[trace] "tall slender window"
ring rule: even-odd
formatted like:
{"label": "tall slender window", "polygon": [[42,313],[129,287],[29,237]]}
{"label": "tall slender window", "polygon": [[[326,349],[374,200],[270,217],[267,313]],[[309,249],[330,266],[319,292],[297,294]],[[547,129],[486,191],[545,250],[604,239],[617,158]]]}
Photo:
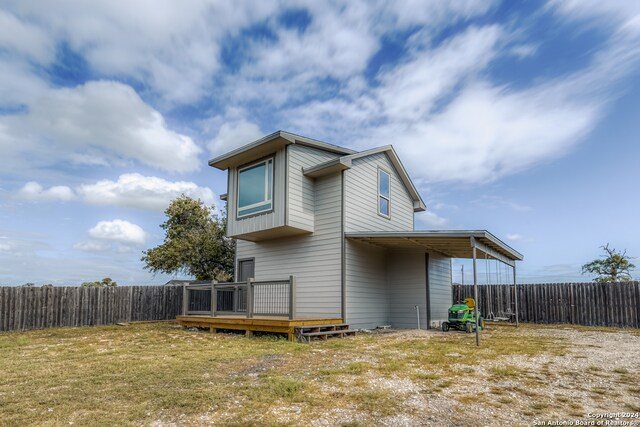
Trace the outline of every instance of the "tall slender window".
{"label": "tall slender window", "polygon": [[244,167],[238,170],[238,198],[237,207],[238,217],[246,216],[262,212],[271,210],[273,206],[273,199],[272,195],[273,191],[273,158],[269,158]]}
{"label": "tall slender window", "polygon": [[386,217],[390,217],[390,174],[381,169],[378,169],[378,210],[379,214]]}

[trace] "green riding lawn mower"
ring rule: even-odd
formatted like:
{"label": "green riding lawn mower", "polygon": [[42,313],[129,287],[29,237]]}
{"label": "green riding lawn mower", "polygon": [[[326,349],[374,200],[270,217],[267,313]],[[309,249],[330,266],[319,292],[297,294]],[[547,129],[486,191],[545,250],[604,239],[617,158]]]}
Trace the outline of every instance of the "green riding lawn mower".
{"label": "green riding lawn mower", "polygon": [[[448,313],[448,321],[442,323],[442,329],[445,333],[451,329],[455,329],[460,331],[464,331],[468,333],[475,332],[476,328],[475,307],[475,300],[472,298],[466,298],[463,304],[455,304],[450,307]],[[485,328],[484,318],[481,315],[480,311],[478,311],[479,322],[478,323],[480,332]]]}

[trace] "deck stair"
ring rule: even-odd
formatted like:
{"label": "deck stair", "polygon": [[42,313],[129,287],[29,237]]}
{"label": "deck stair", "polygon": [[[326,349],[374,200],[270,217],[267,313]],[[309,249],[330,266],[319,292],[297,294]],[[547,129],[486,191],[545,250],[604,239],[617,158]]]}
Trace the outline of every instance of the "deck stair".
{"label": "deck stair", "polygon": [[299,326],[295,328],[295,333],[300,342],[310,342],[314,339],[319,339],[326,340],[331,337],[335,337],[356,336],[357,330],[349,329],[349,324],[339,323],[337,324],[314,325],[306,326]]}

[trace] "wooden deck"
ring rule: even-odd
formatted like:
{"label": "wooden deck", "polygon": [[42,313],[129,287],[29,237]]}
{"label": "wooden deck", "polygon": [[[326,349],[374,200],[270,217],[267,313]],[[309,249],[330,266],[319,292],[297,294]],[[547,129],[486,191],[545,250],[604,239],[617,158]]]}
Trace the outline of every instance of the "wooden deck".
{"label": "wooden deck", "polygon": [[257,316],[253,318],[249,318],[239,315],[227,315],[214,317],[197,315],[182,315],[175,318],[182,325],[188,327],[193,327],[208,328],[215,333],[219,329],[239,330],[245,331],[247,336],[252,336],[253,332],[270,332],[287,334],[288,340],[293,341],[296,339],[295,332],[296,327],[320,325],[343,324],[343,318],[300,318],[291,320],[281,317],[277,317]]}

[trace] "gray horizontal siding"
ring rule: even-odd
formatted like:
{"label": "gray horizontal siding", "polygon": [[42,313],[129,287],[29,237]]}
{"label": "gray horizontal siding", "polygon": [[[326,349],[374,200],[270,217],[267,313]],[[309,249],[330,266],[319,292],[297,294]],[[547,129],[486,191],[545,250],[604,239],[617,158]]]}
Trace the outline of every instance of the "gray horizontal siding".
{"label": "gray horizontal siding", "polygon": [[274,208],[272,212],[268,213],[260,214],[241,219],[236,219],[237,213],[237,168],[230,168],[228,178],[228,200],[227,204],[228,216],[227,235],[231,237],[239,236],[249,233],[266,230],[285,225],[285,200],[284,196],[285,180],[285,164],[286,154],[284,150],[280,150],[275,154],[274,167],[274,188],[273,192],[274,202]]}
{"label": "gray horizontal siding", "polygon": [[[351,169],[345,171],[345,232],[366,231],[413,231],[413,201],[385,153],[378,153],[373,155],[354,160]],[[378,215],[378,166],[391,173],[390,201],[391,215],[390,219]]]}
{"label": "gray horizontal siding", "polygon": [[417,304],[420,316],[420,328],[427,328],[427,309],[425,252],[390,252],[387,258],[388,264],[388,283],[390,298],[390,315],[391,325],[395,328],[417,328],[417,316],[415,307]]}
{"label": "gray horizontal siding", "polygon": [[430,261],[429,266],[431,321],[437,328],[443,321],[447,320],[448,314],[448,308],[450,307],[452,299],[451,272],[451,259],[442,255],[434,254],[430,254]]}
{"label": "gray horizontal siding", "polygon": [[258,242],[237,241],[237,259],[248,258],[255,258],[255,270],[256,280],[271,280],[287,278],[291,273],[297,276],[297,316],[323,316],[340,317],[341,313],[341,194],[341,176],[337,174],[316,179],[314,204],[323,208],[316,210],[314,233],[308,235],[275,239]]}
{"label": "gray horizontal siding", "polygon": [[287,224],[293,227],[314,232],[315,191],[314,179],[304,176],[303,169],[314,166],[332,159],[338,157],[336,153],[331,153],[306,146],[295,144],[287,147],[288,161],[288,181]]}
{"label": "gray horizontal siding", "polygon": [[389,306],[388,302],[386,260],[385,250],[365,243],[354,242],[346,240],[346,261],[347,301],[346,320],[352,328],[360,328],[371,329],[377,326],[389,324]]}

